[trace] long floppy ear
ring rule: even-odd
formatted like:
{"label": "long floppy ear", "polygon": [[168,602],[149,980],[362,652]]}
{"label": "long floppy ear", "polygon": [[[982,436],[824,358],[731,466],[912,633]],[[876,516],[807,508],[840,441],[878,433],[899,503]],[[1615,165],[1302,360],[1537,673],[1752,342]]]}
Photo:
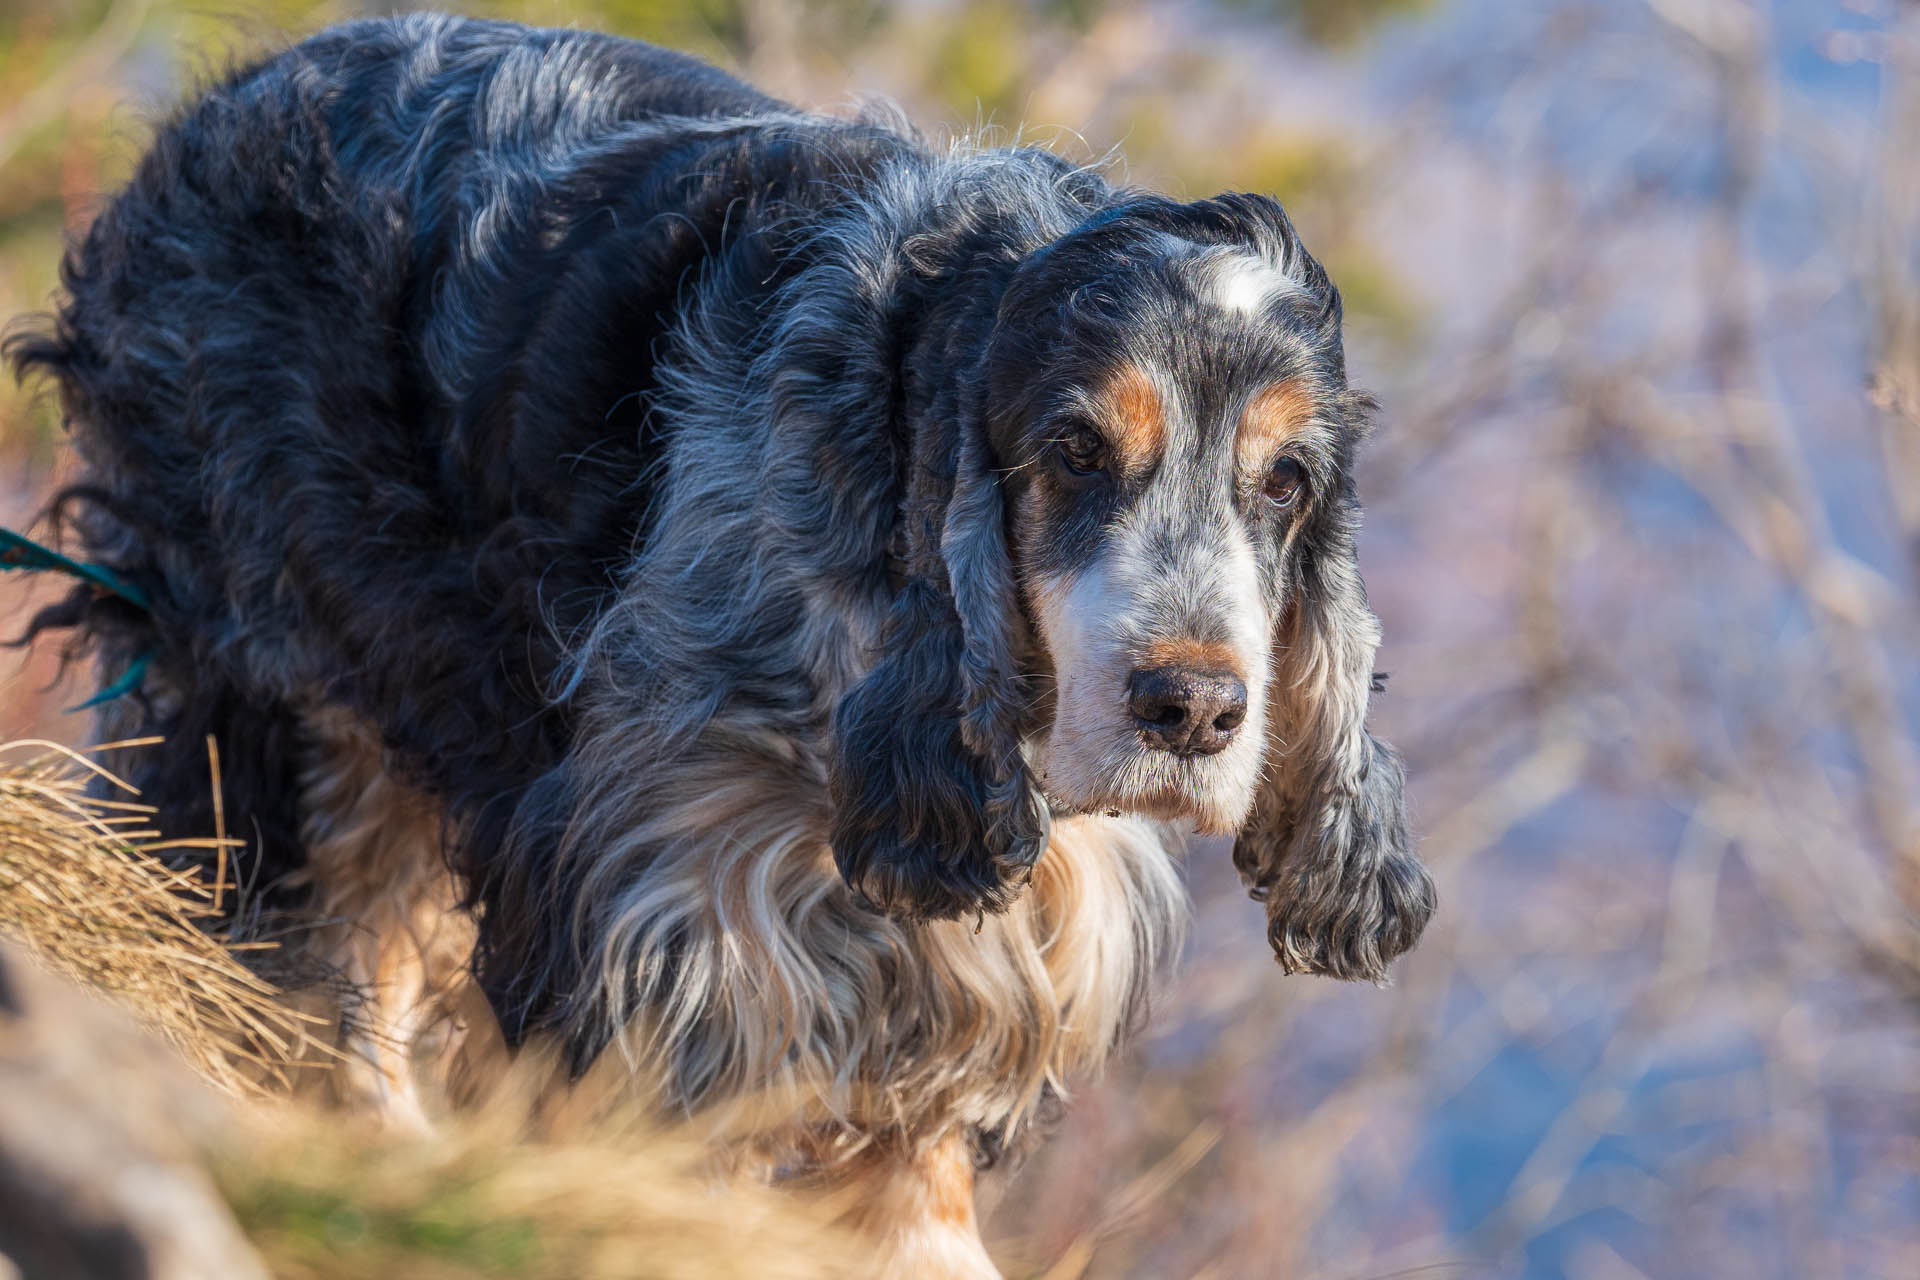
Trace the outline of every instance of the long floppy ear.
{"label": "long floppy ear", "polygon": [[1354,559],[1351,528],[1344,519],[1315,555],[1305,561],[1278,639],[1269,724],[1268,777],[1234,848],[1235,863],[1268,910],[1268,938],[1284,971],[1383,982],[1389,962],[1416,943],[1436,904],[1432,879],[1412,852],[1403,798],[1404,770],[1396,751],[1366,730],[1365,718],[1374,684],[1373,663],[1380,635]]}
{"label": "long floppy ear", "polygon": [[1028,700],[1016,664],[1017,598],[1006,538],[1004,504],[979,406],[984,394],[977,379],[962,379],[957,395],[916,432],[904,526],[907,578],[884,628],[879,662],[840,700],[834,719],[830,759],[832,844],[843,878],[866,904],[908,919],[949,918],[1008,908],[1046,844],[1050,817],[1020,752],[1020,728]]}

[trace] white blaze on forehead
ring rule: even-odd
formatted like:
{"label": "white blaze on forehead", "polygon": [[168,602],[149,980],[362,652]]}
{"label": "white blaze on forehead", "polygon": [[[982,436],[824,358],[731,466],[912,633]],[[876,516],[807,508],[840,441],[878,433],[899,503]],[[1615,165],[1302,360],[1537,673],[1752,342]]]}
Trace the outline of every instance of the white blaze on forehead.
{"label": "white blaze on forehead", "polygon": [[1212,299],[1217,305],[1230,312],[1249,317],[1259,315],[1277,294],[1302,291],[1300,284],[1260,257],[1243,253],[1231,253],[1222,257],[1213,265],[1210,282]]}

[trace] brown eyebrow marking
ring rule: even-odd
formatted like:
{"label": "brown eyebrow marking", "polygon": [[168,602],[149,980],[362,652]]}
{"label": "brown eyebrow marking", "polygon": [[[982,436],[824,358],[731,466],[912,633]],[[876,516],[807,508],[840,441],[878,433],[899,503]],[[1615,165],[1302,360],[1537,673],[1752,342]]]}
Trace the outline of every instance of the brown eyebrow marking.
{"label": "brown eyebrow marking", "polygon": [[1145,370],[1136,364],[1125,364],[1103,388],[1097,400],[1110,442],[1128,469],[1148,463],[1158,456],[1163,444],[1166,427],[1165,409],[1159,393]]}
{"label": "brown eyebrow marking", "polygon": [[1308,425],[1318,408],[1317,401],[1302,378],[1289,378],[1269,384],[1254,396],[1243,413],[1236,436],[1236,451],[1242,459],[1264,460]]}

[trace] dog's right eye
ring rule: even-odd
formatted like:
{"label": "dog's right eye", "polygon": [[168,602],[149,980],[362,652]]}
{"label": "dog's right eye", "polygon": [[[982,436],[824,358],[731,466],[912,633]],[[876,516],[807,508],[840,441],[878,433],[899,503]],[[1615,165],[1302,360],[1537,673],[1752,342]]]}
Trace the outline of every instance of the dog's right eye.
{"label": "dog's right eye", "polygon": [[1057,454],[1064,469],[1070,476],[1085,481],[1104,473],[1108,459],[1108,447],[1103,437],[1092,426],[1077,424],[1063,431],[1056,441]]}

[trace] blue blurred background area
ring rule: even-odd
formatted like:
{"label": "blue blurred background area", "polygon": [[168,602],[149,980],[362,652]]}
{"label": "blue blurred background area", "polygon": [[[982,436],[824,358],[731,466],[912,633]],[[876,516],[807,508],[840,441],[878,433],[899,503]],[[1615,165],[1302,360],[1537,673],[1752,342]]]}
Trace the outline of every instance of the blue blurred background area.
{"label": "blue blurred background area", "polygon": [[[1350,371],[1383,405],[1360,480],[1370,511],[1361,560],[1387,635],[1375,728],[1403,748],[1444,912],[1386,990],[1280,976],[1222,845],[1194,846],[1195,930],[1142,1041],[1104,1081],[1075,1083],[1057,1136],[991,1191],[988,1238],[1009,1274],[1048,1277],[1920,1277],[1920,678],[1920,5],[1907,0],[1247,0],[1200,3],[497,0],[467,11],[620,31],[696,50],[801,103],[839,111],[872,94],[897,100],[930,131],[1018,136],[1179,196],[1245,188],[1279,195],[1347,297]],[[0,10],[0,315],[46,307],[61,245],[126,173],[155,114],[228,61],[374,7],[351,3],[10,0]],[[0,387],[0,523],[26,520],[66,466],[51,405]],[[0,737],[82,735],[46,650],[1,660]],[[9,631],[35,597],[8,584],[0,602]]]}

